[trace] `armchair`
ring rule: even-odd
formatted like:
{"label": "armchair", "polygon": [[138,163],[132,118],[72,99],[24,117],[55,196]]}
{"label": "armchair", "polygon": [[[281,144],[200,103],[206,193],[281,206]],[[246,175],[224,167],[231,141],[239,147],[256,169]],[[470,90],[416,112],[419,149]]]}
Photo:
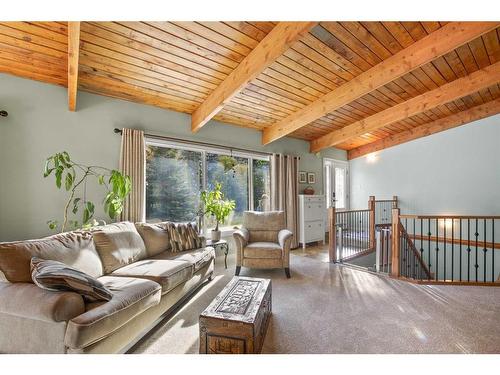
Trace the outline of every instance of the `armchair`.
{"label": "armchair", "polygon": [[290,250],[293,233],[285,228],[285,216],[283,211],[273,211],[265,212],[245,211],[243,215],[243,223],[242,227],[233,233],[236,245],[236,269],[235,274],[239,275],[242,266],[252,268],[284,268],[287,278],[290,278],[289,257]]}

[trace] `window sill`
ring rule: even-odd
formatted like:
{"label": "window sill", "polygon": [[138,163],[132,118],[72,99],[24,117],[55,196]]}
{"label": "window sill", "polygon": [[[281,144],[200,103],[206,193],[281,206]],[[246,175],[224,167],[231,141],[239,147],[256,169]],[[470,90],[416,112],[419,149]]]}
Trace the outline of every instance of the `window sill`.
{"label": "window sill", "polygon": [[[231,237],[234,232],[236,229],[228,227],[224,228],[221,228],[221,238],[224,238]],[[211,230],[208,230],[205,235],[206,238],[209,239],[211,238]]]}

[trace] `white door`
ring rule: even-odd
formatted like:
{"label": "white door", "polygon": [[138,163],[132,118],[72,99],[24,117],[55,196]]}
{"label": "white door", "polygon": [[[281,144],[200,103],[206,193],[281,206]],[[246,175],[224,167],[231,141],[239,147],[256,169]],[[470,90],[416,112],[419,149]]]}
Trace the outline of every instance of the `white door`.
{"label": "white door", "polygon": [[332,202],[335,201],[335,206],[336,210],[349,210],[349,175],[348,162],[325,158],[324,161],[324,189],[327,201],[327,206],[328,208],[332,206]]}

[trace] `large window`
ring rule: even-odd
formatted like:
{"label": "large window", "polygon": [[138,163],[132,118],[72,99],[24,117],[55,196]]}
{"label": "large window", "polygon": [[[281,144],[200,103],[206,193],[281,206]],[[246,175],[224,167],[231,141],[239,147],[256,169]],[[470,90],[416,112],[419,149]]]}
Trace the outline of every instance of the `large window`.
{"label": "large window", "polygon": [[[213,189],[216,183],[221,183],[226,199],[233,199],[236,203],[236,207],[224,227],[231,228],[242,223],[243,211],[251,209],[261,211],[270,210],[270,165],[268,157],[260,155],[234,153],[223,150],[211,149],[207,150],[194,145],[192,147],[173,143],[162,143],[155,141],[148,141],[146,151],[146,221],[196,221],[200,207],[199,198],[201,190],[208,189]],[[216,224],[208,217],[204,224],[206,228],[211,228]]]}

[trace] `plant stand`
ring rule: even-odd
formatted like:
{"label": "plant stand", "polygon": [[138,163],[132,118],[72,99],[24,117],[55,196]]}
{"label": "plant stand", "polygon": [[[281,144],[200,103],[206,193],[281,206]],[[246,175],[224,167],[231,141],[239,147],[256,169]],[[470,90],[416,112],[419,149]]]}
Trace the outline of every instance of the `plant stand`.
{"label": "plant stand", "polygon": [[224,252],[225,258],[224,263],[225,261],[225,269],[227,269],[227,257],[229,250],[229,246],[227,241],[222,239],[218,241],[207,240],[206,242],[206,246],[210,246],[215,248],[216,250],[219,249],[223,250]]}

